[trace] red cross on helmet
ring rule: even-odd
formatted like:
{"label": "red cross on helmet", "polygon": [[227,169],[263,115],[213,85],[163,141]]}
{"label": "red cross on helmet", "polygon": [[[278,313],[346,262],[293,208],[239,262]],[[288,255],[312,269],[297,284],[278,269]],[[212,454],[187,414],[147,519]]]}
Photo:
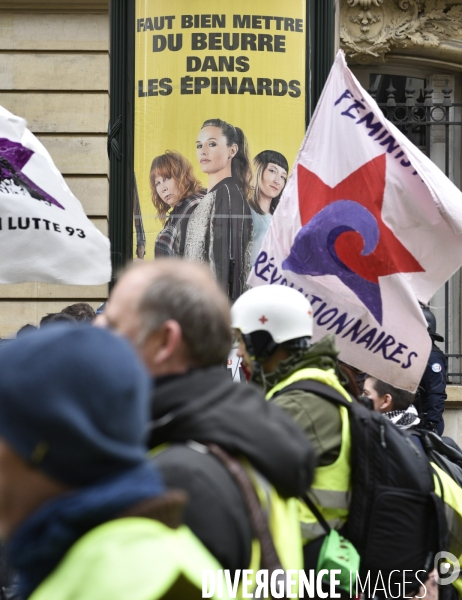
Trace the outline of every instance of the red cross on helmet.
{"label": "red cross on helmet", "polygon": [[256,331],[267,331],[277,345],[290,340],[313,336],[313,313],[311,305],[304,295],[292,288],[279,285],[263,285],[251,289],[240,296],[233,305],[231,311],[232,327],[239,330],[244,334],[250,334]]}

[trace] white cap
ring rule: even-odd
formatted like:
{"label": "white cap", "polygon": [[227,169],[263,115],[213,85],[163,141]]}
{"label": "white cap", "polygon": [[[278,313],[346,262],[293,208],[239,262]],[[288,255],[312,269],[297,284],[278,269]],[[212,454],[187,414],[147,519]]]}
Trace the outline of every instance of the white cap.
{"label": "white cap", "polygon": [[231,311],[232,328],[240,330],[244,335],[257,331],[267,331],[271,336],[274,342],[279,344],[289,340],[305,337],[313,337],[313,312],[310,302],[299,292],[292,288],[279,285],[263,285],[251,289],[240,296],[233,305]]}

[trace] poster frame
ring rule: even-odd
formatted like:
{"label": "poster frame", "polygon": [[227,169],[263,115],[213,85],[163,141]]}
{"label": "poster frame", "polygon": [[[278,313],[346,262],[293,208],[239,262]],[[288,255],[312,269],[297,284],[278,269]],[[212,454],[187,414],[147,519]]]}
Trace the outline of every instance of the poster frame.
{"label": "poster frame", "polygon": [[[113,272],[110,288],[114,285],[117,276],[126,264],[133,260],[134,151],[135,37],[135,0],[110,0],[110,115],[108,129],[109,183],[109,237],[111,244],[111,257]],[[321,2],[314,0],[305,0],[306,25],[305,30],[305,62],[306,66],[305,89],[305,125],[307,126],[334,58],[335,0],[325,0]]]}
{"label": "poster frame", "polygon": [[114,285],[118,275],[127,263],[133,259],[133,207],[134,171],[134,87],[135,65],[135,0],[110,0],[109,10],[110,32],[109,57],[110,65],[109,100],[109,117],[107,147],[109,162],[109,209],[108,213],[109,225],[108,229],[111,246],[112,278],[109,289]]}

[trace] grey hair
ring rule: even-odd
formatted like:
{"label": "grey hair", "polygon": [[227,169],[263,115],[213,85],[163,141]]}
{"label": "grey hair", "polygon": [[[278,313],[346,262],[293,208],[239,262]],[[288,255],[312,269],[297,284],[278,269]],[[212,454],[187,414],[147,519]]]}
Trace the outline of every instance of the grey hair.
{"label": "grey hair", "polygon": [[139,343],[145,341],[151,333],[158,331],[167,320],[175,320],[181,327],[182,335],[191,363],[195,366],[201,368],[222,364],[227,360],[232,342],[229,301],[223,292],[215,284],[206,286],[200,276],[195,282],[192,277],[184,277],[184,273],[175,273],[173,268],[172,272],[159,274],[149,286],[140,302],[139,309],[142,339]]}

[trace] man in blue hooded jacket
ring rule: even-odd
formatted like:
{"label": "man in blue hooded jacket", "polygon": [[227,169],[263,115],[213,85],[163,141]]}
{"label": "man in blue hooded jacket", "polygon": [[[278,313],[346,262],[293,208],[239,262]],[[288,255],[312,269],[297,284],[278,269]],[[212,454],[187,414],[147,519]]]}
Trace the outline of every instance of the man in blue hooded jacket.
{"label": "man in blue hooded jacket", "polygon": [[186,527],[176,528],[185,499],[183,492],[166,492],[158,472],[146,459],[144,442],[149,409],[150,381],[129,345],[109,332],[83,325],[54,325],[9,343],[0,354],[0,537],[7,542],[8,558],[18,577],[18,592],[22,600],[86,600],[93,597],[102,600],[150,600],[179,597],[200,598],[202,569],[219,569],[218,564]]}

